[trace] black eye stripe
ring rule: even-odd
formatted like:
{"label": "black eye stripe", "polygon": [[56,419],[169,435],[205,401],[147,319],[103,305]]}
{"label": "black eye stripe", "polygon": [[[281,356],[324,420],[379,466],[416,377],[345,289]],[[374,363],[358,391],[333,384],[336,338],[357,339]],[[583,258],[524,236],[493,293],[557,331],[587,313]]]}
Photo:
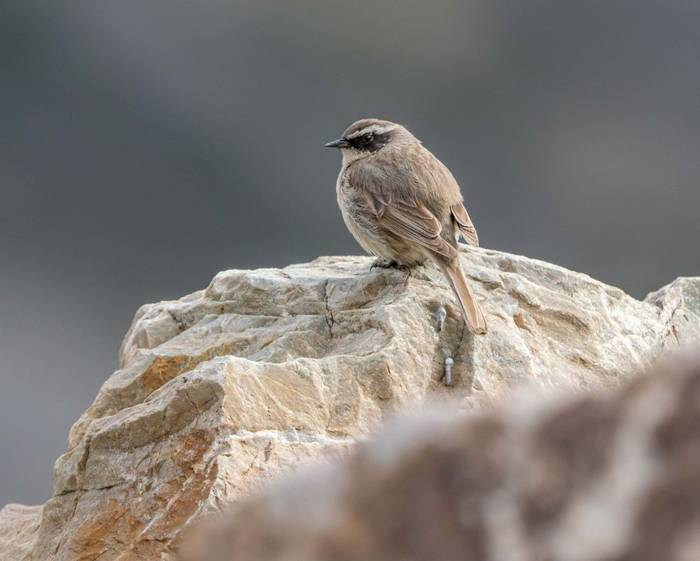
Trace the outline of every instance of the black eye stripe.
{"label": "black eye stripe", "polygon": [[349,141],[355,149],[366,151],[377,151],[388,143],[390,136],[390,132],[378,134],[370,132],[362,135],[351,138]]}

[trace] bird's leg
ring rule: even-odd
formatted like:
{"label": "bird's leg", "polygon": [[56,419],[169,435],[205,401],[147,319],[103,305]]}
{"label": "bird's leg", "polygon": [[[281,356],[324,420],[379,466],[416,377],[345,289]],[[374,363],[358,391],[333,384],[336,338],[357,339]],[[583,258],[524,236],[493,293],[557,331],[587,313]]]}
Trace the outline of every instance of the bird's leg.
{"label": "bird's leg", "polygon": [[404,284],[407,284],[409,280],[411,277],[414,267],[414,265],[398,265],[397,268],[405,273]]}

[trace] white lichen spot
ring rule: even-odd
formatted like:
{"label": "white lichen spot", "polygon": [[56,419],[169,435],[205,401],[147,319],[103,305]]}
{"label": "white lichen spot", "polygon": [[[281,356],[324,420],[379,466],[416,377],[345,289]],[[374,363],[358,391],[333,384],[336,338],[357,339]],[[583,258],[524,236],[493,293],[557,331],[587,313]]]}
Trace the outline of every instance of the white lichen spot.
{"label": "white lichen spot", "polygon": [[509,294],[507,294],[506,299],[505,306],[505,310],[511,317],[515,317],[519,312],[519,305],[517,301]]}
{"label": "white lichen spot", "polygon": [[441,332],[443,330],[445,321],[447,316],[447,312],[444,305],[440,305],[436,310],[434,316],[435,314],[436,328],[437,332]]}
{"label": "white lichen spot", "polygon": [[444,368],[443,381],[445,385],[450,387],[453,386],[453,379],[452,370],[454,365],[454,361],[452,357],[447,356],[444,361]]}

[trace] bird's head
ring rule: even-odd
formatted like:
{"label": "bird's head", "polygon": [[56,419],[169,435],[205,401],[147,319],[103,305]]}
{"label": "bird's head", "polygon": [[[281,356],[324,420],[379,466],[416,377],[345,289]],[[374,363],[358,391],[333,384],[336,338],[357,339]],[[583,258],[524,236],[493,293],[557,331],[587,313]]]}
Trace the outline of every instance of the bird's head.
{"label": "bird's head", "polygon": [[343,160],[346,164],[359,159],[373,155],[386,148],[396,146],[400,143],[415,139],[407,129],[401,125],[389,121],[377,119],[362,119],[353,123],[345,130],[340,138],[326,144],[325,147],[340,149],[343,155]]}

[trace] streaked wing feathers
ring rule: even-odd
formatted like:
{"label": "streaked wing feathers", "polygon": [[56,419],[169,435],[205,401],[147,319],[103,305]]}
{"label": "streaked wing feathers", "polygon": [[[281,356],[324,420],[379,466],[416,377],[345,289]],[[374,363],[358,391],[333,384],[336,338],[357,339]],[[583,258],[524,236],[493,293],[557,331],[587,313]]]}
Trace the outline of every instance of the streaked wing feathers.
{"label": "streaked wing feathers", "polygon": [[435,216],[423,206],[414,206],[397,202],[386,205],[381,205],[381,209],[377,208],[377,217],[380,224],[393,234],[415,242],[435,252],[448,258],[453,258],[456,254],[456,250],[440,236],[442,226]]}
{"label": "streaked wing feathers", "polygon": [[477,232],[471,220],[467,211],[461,202],[450,207],[454,219],[458,226],[461,233],[469,244],[475,246],[479,247],[479,240]]}

